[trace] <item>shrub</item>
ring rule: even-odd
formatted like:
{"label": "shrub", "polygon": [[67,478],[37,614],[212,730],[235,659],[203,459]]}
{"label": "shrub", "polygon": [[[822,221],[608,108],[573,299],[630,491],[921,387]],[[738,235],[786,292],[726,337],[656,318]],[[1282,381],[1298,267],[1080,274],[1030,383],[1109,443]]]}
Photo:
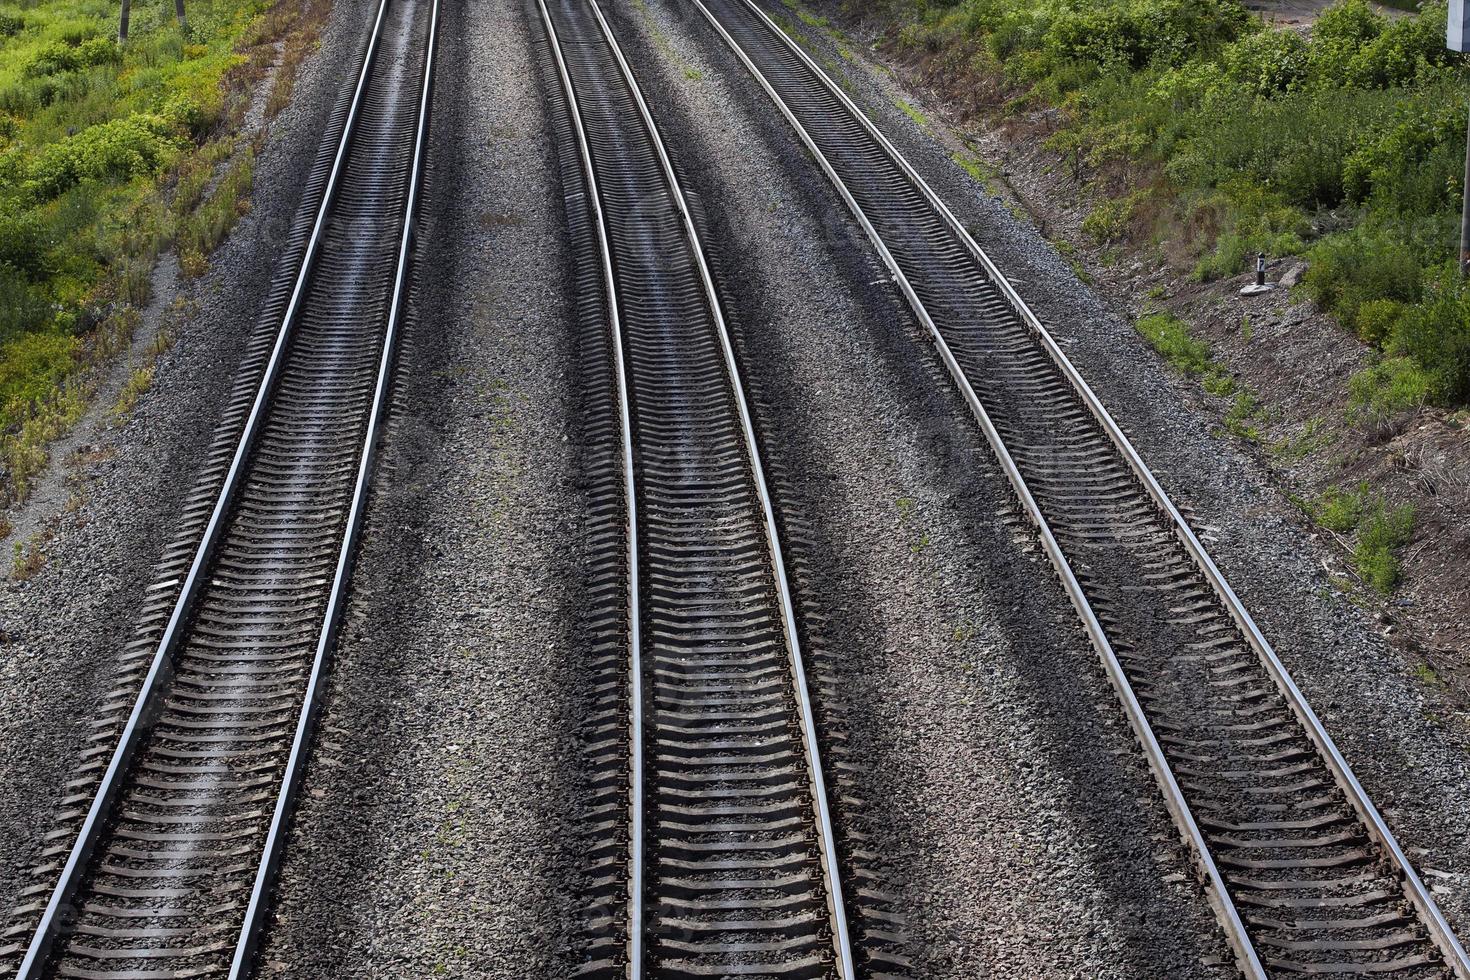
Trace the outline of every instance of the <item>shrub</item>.
{"label": "shrub", "polygon": [[29,279],[40,279],[53,270],[50,260],[46,226],[39,215],[29,211],[18,211],[13,205],[0,203],[0,265],[7,266]]}
{"label": "shrub", "polygon": [[1314,45],[1335,42],[1350,44],[1356,47],[1378,36],[1386,22],[1384,17],[1372,9],[1365,0],[1341,0],[1324,10],[1313,25],[1312,34]]}
{"label": "shrub", "polygon": [[1360,338],[1376,346],[1380,346],[1391,336],[1404,308],[1404,304],[1395,299],[1371,299],[1360,304],[1355,315],[1356,329]]}
{"label": "shrub", "polygon": [[1371,586],[1385,595],[1391,592],[1399,577],[1399,564],[1393,550],[1408,544],[1412,538],[1415,518],[1413,505],[1404,505],[1390,510],[1380,497],[1366,507],[1359,526],[1358,539],[1354,552],[1354,561],[1362,578]]}
{"label": "shrub", "polygon": [[0,420],[7,428],[22,417],[30,404],[44,398],[70,371],[79,348],[79,341],[73,337],[47,332],[32,332],[9,341],[0,350]]}
{"label": "shrub", "polygon": [[[1251,16],[1237,0],[1156,0],[1150,3],[1142,2],[1087,6],[1061,10],[1046,28],[1040,40],[1044,50],[1058,60],[1088,63],[1107,69],[1130,68],[1136,70],[1152,64],[1178,65],[1193,55],[1213,52],[1253,27]],[[1012,31],[993,53],[1002,58],[1018,49],[1018,42],[1029,41],[1024,32]]]}
{"label": "shrub", "polygon": [[1346,66],[1345,80],[1352,85],[1365,88],[1386,88],[1410,83],[1428,69],[1449,64],[1451,55],[1445,46],[1444,29],[1446,7],[1442,4],[1427,4],[1420,16],[1400,18],[1391,22],[1353,54]]}
{"label": "shrub", "polygon": [[1099,244],[1107,244],[1125,237],[1135,202],[1132,197],[1102,200],[1083,221],[1081,227],[1082,231]]}
{"label": "shrub", "polygon": [[1404,357],[1391,357],[1383,359],[1353,376],[1349,382],[1349,396],[1348,416],[1350,421],[1371,431],[1382,433],[1399,417],[1422,406],[1429,400],[1430,380],[1412,360]]}
{"label": "shrub", "polygon": [[102,180],[125,181],[138,176],[155,174],[169,163],[182,142],[170,124],[161,116],[140,113],[100,124],[45,148],[32,163],[29,176],[36,193],[43,198],[52,198],[83,180]]}
{"label": "shrub", "polygon": [[1299,210],[1286,203],[1281,196],[1249,181],[1234,179],[1223,184],[1219,191],[1196,206],[1197,212],[1210,211],[1219,230],[1214,249],[1199,260],[1194,271],[1195,279],[1206,281],[1236,275],[1247,268],[1251,259],[1259,252],[1274,256],[1298,254],[1304,246],[1303,237],[1308,230],[1308,221]]}
{"label": "shrub", "polygon": [[1438,84],[1421,89],[1412,97],[1386,97],[1376,93],[1367,97],[1392,102],[1392,109],[1362,128],[1356,145],[1343,162],[1344,197],[1351,202],[1372,202],[1375,212],[1402,220],[1459,208],[1466,123],[1463,90],[1460,85]]}
{"label": "shrub", "polygon": [[[1307,252],[1310,264],[1301,288],[1319,307],[1334,314],[1349,329],[1357,331],[1360,307],[1371,301],[1388,299],[1407,304],[1416,302],[1422,293],[1420,261],[1408,246],[1385,235],[1356,230],[1322,239]],[[1383,309],[1378,308],[1373,314],[1382,317]]]}
{"label": "shrub", "polygon": [[11,37],[20,33],[25,27],[25,21],[23,17],[17,14],[0,13],[0,37]]}
{"label": "shrub", "polygon": [[116,63],[121,60],[118,47],[111,38],[93,37],[75,44],[64,41],[54,42],[41,48],[26,66],[23,73],[28,77],[33,78],[75,71],[99,65]]}
{"label": "shrub", "polygon": [[1406,309],[1398,322],[1389,346],[1391,352],[1412,357],[1426,375],[1430,398],[1441,404],[1461,404],[1470,398],[1470,292],[1451,270],[1445,270],[1431,284],[1424,302]]}
{"label": "shrub", "polygon": [[1307,41],[1296,32],[1283,30],[1263,30],[1235,42],[1227,47],[1224,54],[1225,74],[1230,81],[1247,87],[1260,96],[1270,96],[1300,87],[1306,81],[1309,65]]}

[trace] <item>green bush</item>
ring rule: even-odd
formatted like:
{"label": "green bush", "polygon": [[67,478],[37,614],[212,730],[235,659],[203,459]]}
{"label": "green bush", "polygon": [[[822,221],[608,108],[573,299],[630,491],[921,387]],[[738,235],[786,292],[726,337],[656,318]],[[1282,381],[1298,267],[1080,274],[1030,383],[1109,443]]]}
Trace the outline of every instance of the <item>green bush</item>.
{"label": "green bush", "polygon": [[1379,347],[1392,335],[1405,307],[1403,303],[1394,299],[1370,299],[1358,305],[1355,317],[1357,334],[1364,340]]}
{"label": "green bush", "polygon": [[1377,429],[1388,425],[1395,418],[1424,405],[1430,398],[1430,380],[1415,362],[1405,357],[1385,358],[1350,378],[1348,417],[1354,423],[1366,428]]}
{"label": "green bush", "polygon": [[1135,202],[1132,197],[1114,199],[1105,199],[1098,204],[1082,222],[1081,230],[1099,244],[1106,244],[1125,238]]}
{"label": "green bush", "polygon": [[1386,21],[1384,17],[1373,10],[1365,0],[1342,0],[1324,10],[1313,25],[1312,36],[1314,50],[1337,45],[1348,46],[1355,50],[1379,35]]}
{"label": "green bush", "polygon": [[1439,274],[1428,290],[1424,302],[1406,309],[1399,320],[1388,346],[1393,353],[1409,356],[1421,367],[1426,377],[1430,398],[1442,404],[1461,404],[1470,399],[1470,292],[1451,270]]}
{"label": "green bush", "polygon": [[47,239],[47,229],[40,215],[33,212],[17,210],[14,206],[0,203],[0,266],[7,266],[30,279],[39,279],[51,271],[48,254],[50,243]]}
{"label": "green bush", "polygon": [[1228,46],[1224,53],[1225,75],[1231,82],[1244,86],[1261,96],[1270,96],[1300,87],[1306,80],[1309,68],[1308,45],[1305,39],[1295,32],[1266,30],[1248,36]]}
{"label": "green bush", "polygon": [[0,349],[0,421],[10,425],[22,414],[26,406],[45,397],[68,374],[79,345],[75,337],[45,332],[31,332],[7,342]]}
{"label": "green bush", "polygon": [[1415,517],[1413,505],[1404,505],[1390,510],[1379,497],[1366,507],[1358,529],[1358,540],[1354,550],[1354,560],[1360,574],[1369,585],[1385,595],[1391,592],[1399,578],[1399,563],[1393,551],[1409,543],[1412,538]]}
{"label": "green bush", "polygon": [[155,174],[170,162],[182,143],[173,126],[160,115],[136,114],[92,127],[64,141],[50,145],[36,157],[31,166],[29,176],[36,192],[42,199],[55,197],[83,180],[126,181],[138,176]]}
{"label": "green bush", "polygon": [[1347,63],[1345,80],[1348,84],[1365,88],[1384,88],[1408,84],[1437,68],[1450,64],[1452,56],[1445,46],[1444,27],[1447,9],[1443,3],[1427,4],[1419,16],[1395,19],[1357,50]]}
{"label": "green bush", "polygon": [[[1422,293],[1420,261],[1412,249],[1388,236],[1359,231],[1325,237],[1308,251],[1309,267],[1300,287],[1319,307],[1334,314],[1346,328],[1359,330],[1358,315],[1363,304],[1378,300],[1392,300],[1404,304],[1416,303]],[[1374,309],[1373,315],[1382,317],[1382,307]]]}
{"label": "green bush", "polygon": [[40,49],[23,71],[26,76],[33,78],[70,72],[100,65],[117,63],[121,60],[118,47],[111,38],[93,37],[74,44],[63,41],[54,42]]}

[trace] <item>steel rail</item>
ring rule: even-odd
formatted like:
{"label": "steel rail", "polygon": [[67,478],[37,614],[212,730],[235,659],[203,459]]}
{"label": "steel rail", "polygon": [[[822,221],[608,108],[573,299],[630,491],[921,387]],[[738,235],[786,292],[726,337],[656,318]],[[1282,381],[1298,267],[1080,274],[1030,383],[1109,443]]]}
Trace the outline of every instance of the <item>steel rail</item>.
{"label": "steel rail", "polygon": [[102,832],[107,815],[115,805],[122,778],[158,708],[155,693],[169,676],[183,627],[199,594],[203,574],[217,551],[227,519],[238,496],[242,474],[258,436],[265,411],[279,375],[284,352],[291,335],[298,306],[314,262],[361,108],[380,40],[389,0],[379,0],[377,13],[327,183],[293,290],[238,444],[176,602],[117,745],[17,973],[17,980],[38,980],[63,928],[65,917]]}
{"label": "steel rail", "polygon": [[[833,944],[841,980],[855,980],[856,975],[827,791],[792,597],[769,488],[766,481],[759,446],[730,336],[699,232],[660,133],[628,63],[596,0],[586,0],[618,65],[625,84],[638,108],[639,116],[659,159],[662,175],[679,210],[682,224],[716,329],[742,432],[744,447],[762,513],[762,522],[776,585],[811,786],[813,804],[833,932]],[[538,0],[574,116],[580,115],[544,0]],[[604,251],[608,294],[616,292],[601,205],[598,201],[594,206],[598,235]],[[595,188],[591,152],[579,117],[574,124],[589,186]],[[629,977],[641,977],[641,961],[636,967],[630,962]],[[625,428],[625,449],[631,454],[631,428]],[[629,495],[629,509],[633,511],[636,498]],[[626,424],[626,400],[623,407]]]}
{"label": "steel rail", "polygon": [[253,967],[269,902],[269,892],[278,868],[289,823],[304,772],[325,680],[343,614],[377,456],[389,405],[401,320],[407,298],[409,271],[415,239],[415,218],[421,193],[429,129],[439,8],[439,0],[432,1],[411,171],[387,324],[347,522],[344,530],[334,575],[291,748],[230,969],[229,980],[245,980]]}
{"label": "steel rail", "polygon": [[544,0],[537,0],[568,106],[588,191],[587,195],[601,254],[618,399],[625,507],[628,588],[629,658],[629,720],[630,742],[629,775],[629,901],[628,976],[634,978],[642,977],[643,943],[643,866],[644,856],[643,715],[639,551],[634,455],[629,388],[626,372],[620,310],[610,244],[590,148],[579,105],[561,49],[561,43]]}
{"label": "steel rail", "polygon": [[[829,161],[789,107],[742,48],[701,0],[692,0],[774,102],[841,195],[885,263],[917,318],[928,332],[944,364],[982,430],[1026,514],[1036,528],[1044,550],[1060,578],[1063,587],[1124,706],[1125,712],[1161,787],[1165,802],[1184,838],[1198,858],[1210,901],[1245,974],[1258,980],[1267,976],[1196,820],[1116,654],[1042,512],[982,402],[920,298],[878,232]],[[756,8],[752,7],[775,32],[790,45],[789,38]]]}
{"label": "steel rail", "polygon": [[[1105,432],[1156,506],[1164,513],[1175,532],[1216,593],[1333,772],[1348,801],[1392,860],[1404,887],[1451,966],[1461,978],[1470,978],[1470,958],[1327,731],[1242,603],[1149,468],[1103,404],[1021,296],[945,204],[889,140],[813,60],[751,0],[741,2],[786,46],[845,108],[901,170],[986,273]],[[947,366],[974,410],[984,411],[945,343],[904,276],[836,172],[760,70],[701,0],[692,0],[779,107],[862,224],[941,350]],[[1219,897],[1229,904],[1221,919],[1234,944],[1236,931],[1250,958],[1242,962],[1248,971],[1261,968],[1196,825],[1186,836],[1204,861],[1214,893],[1218,881]],[[1008,453],[1002,457],[1004,468],[1046,541],[1052,537],[1040,515]],[[1086,602],[1072,573],[1058,567],[1074,604]],[[1128,684],[1110,647],[1104,656],[1114,683]],[[1146,753],[1169,770],[1151,732],[1152,749],[1145,739]],[[1046,549],[1054,564],[1067,565],[1053,539]],[[993,427],[981,422],[999,457],[1003,449]],[[1179,792],[1174,778],[1156,769],[1161,781]],[[1091,636],[1097,619],[1089,612],[1082,615]],[[1131,721],[1138,703],[1129,689],[1128,706]]]}

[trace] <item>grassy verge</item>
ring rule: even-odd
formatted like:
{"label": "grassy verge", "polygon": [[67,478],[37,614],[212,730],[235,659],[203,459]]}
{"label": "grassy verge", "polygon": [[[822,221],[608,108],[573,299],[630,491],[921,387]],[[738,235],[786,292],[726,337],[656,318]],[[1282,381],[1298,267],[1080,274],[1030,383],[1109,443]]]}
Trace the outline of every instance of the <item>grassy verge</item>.
{"label": "grassy verge", "polygon": [[886,0],[885,11],[902,49],[925,58],[934,77],[964,80],[966,100],[1042,133],[1074,175],[1094,186],[1100,201],[1084,230],[1101,244],[1121,243],[1156,252],[1202,281],[1238,274],[1257,251],[1310,260],[1302,291],[1382,354],[1383,363],[1358,380],[1358,403],[1371,423],[1373,414],[1423,402],[1454,406],[1470,403],[1470,291],[1453,275],[1470,79],[1463,59],[1444,50],[1445,6],[1436,0],[1406,18],[1387,19],[1360,0],[1341,0],[1323,14],[1309,34],[1264,25],[1235,0],[957,0]]}
{"label": "grassy verge", "polygon": [[270,0],[188,0],[188,29],[174,23],[172,5],[155,0],[133,6],[129,41],[116,44],[116,6],[107,0],[0,1],[0,467],[0,505],[20,499],[45,460],[45,445],[79,419],[90,391],[88,370],[128,344],[140,305],[148,301],[154,262],[160,253],[177,245],[185,274],[202,272],[206,256],[242,211],[250,186],[250,153],[230,137],[242,114],[245,83],[262,74],[276,55],[271,43],[301,16],[302,7],[271,9]]}

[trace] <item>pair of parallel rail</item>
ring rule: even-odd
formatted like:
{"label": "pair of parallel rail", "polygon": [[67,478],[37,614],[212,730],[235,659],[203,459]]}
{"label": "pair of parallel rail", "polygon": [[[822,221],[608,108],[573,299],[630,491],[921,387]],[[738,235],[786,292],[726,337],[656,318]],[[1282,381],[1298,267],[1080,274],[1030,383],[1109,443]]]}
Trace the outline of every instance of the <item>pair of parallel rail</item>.
{"label": "pair of parallel rail", "polygon": [[123,658],[138,686],[93,740],[106,753],[88,752],[85,771],[101,770],[100,779],[83,778],[30,890],[33,901],[17,910],[0,970],[26,980],[47,976],[130,979],[250,974],[345,598],[394,376],[395,355],[404,326],[415,213],[423,176],[439,5],[380,0],[355,86],[334,120],[339,139],[327,144],[305,192],[308,208],[286,252],[293,278],[278,281],[209,465],[186,512],[173,558],[160,567],[138,635]]}
{"label": "pair of parallel rail", "polygon": [[[653,117],[595,0],[536,0],[577,165],[566,189],[574,228],[584,234],[604,377],[617,569],[609,587],[618,652],[616,760],[605,940],[587,965],[589,975],[845,977],[902,974],[902,963],[855,943],[796,616],[757,434],[703,241]],[[152,654],[98,784],[25,924],[20,977],[244,976],[250,968],[350,574],[402,324],[431,90],[438,6],[382,0],[330,166],[319,168],[320,201],[254,391],[191,536],[192,557],[168,567],[156,594],[172,598],[167,616],[145,626]],[[749,0],[691,0],[787,119],[872,241],[984,432],[1116,687],[1245,973],[1470,977],[1465,953],[1337,749],[1208,555],[1106,411],[1015,291],[908,163],[805,53]]]}

